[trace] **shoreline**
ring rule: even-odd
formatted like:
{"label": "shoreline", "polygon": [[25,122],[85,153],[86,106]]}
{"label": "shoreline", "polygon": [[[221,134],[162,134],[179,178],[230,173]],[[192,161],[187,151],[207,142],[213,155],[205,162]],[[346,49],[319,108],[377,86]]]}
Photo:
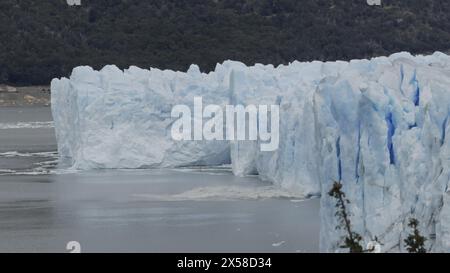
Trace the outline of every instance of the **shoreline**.
{"label": "shoreline", "polygon": [[0,85],[0,107],[31,107],[35,106],[44,107],[49,107],[51,102],[50,86],[33,86],[13,87],[2,85]]}

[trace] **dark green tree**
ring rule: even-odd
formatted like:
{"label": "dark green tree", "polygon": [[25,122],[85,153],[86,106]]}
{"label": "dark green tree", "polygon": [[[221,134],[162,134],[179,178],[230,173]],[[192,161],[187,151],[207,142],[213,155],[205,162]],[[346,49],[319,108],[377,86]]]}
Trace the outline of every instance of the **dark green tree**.
{"label": "dark green tree", "polygon": [[350,216],[347,210],[347,205],[351,203],[346,197],[346,196],[342,189],[343,185],[339,182],[335,182],[328,195],[336,199],[336,211],[335,216],[338,218],[339,224],[335,229],[340,229],[344,228],[346,235],[343,239],[344,243],[341,248],[349,249],[350,253],[361,253],[365,252],[361,244],[362,236],[352,230]]}
{"label": "dark green tree", "polygon": [[421,235],[419,229],[418,230],[419,222],[416,218],[410,218],[408,226],[412,229],[413,233],[408,236],[404,241],[406,245],[406,249],[407,249],[409,253],[425,253],[427,252],[425,248],[425,242],[428,240],[423,236]]}

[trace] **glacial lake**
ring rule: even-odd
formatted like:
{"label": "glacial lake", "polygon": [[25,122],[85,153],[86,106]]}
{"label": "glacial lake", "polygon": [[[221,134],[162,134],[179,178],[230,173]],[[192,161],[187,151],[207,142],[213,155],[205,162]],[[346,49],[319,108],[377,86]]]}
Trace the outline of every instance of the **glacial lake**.
{"label": "glacial lake", "polygon": [[170,170],[116,170],[78,171],[61,168],[57,163],[56,143],[50,108],[46,107],[0,107],[0,252],[66,252],[67,242],[74,241],[81,243],[81,252],[317,252],[319,248],[319,199],[303,200],[254,177],[239,178],[232,175],[229,165],[210,168],[189,168]]}

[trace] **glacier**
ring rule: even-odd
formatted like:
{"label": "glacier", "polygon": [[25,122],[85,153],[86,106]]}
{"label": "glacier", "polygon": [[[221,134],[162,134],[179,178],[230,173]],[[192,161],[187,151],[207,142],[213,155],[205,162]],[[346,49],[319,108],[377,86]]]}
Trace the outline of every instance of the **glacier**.
{"label": "glacier", "polygon": [[[325,252],[340,252],[341,231],[336,229],[334,200],[327,195],[334,181],[341,181],[348,198],[353,228],[364,237],[366,243],[377,237],[383,244],[383,252],[405,252],[403,242],[409,231],[407,224],[409,218],[417,218],[421,222],[420,230],[428,237],[427,246],[429,250],[450,252],[450,196],[447,192],[450,176],[450,57],[439,52],[426,56],[403,52],[389,56],[363,60],[328,62],[293,62],[288,65],[261,65],[247,66],[240,62],[226,61],[209,73],[201,73],[198,66],[192,65],[187,72],[131,67],[123,71],[111,65],[97,71],[89,67],[76,67],[69,78],[55,79],[51,82],[52,105],[60,162],[78,169],[119,168],[171,168],[175,167],[231,164],[233,173],[238,176],[255,175],[284,189],[308,197],[321,195],[321,250]],[[201,96],[205,104],[225,105],[230,104],[275,104],[280,106],[280,146],[275,152],[260,152],[258,142],[246,141],[173,141],[170,134],[172,106],[179,104],[192,105],[195,96]]]}

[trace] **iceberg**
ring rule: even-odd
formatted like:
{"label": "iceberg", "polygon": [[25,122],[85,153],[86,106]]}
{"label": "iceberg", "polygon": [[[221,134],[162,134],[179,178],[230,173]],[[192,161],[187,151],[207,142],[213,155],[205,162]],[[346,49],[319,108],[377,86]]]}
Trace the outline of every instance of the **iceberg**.
{"label": "iceberg", "polygon": [[[89,67],[76,67],[69,78],[55,79],[51,83],[52,105],[60,162],[78,169],[115,168],[168,168],[184,166],[206,166],[230,164],[236,176],[255,175],[285,190],[308,197],[321,195],[321,250],[325,252],[340,251],[341,232],[337,228],[334,200],[327,195],[334,181],[340,181],[351,204],[349,208],[354,230],[362,235],[366,244],[377,237],[383,244],[383,252],[405,252],[403,241],[409,233],[407,225],[409,218],[419,219],[421,232],[429,238],[426,246],[432,251],[450,251],[450,199],[447,192],[450,176],[450,57],[440,52],[427,56],[403,53],[363,60],[328,62],[296,62],[278,66],[257,64],[252,67],[230,60],[218,65],[211,73],[201,73],[198,66],[192,65],[187,72],[131,67],[123,71],[114,66],[106,66],[98,72]],[[171,108],[177,104],[192,105],[195,97],[202,97],[205,104],[228,105],[280,105],[280,141],[277,151],[261,152],[257,141],[174,141],[171,137]]]}

